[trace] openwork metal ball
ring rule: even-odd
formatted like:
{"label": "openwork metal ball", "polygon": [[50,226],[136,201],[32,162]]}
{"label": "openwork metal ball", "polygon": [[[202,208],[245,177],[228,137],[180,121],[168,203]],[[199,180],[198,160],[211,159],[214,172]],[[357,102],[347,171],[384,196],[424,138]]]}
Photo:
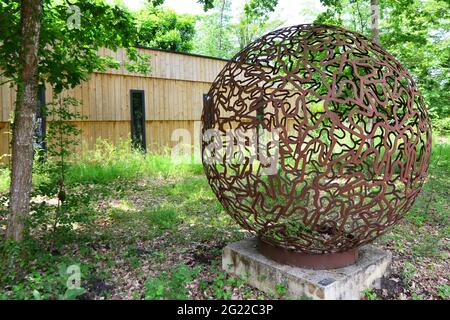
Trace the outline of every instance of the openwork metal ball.
{"label": "openwork metal ball", "polygon": [[239,224],[258,235],[260,252],[271,258],[284,263],[315,268],[341,267],[352,263],[357,259],[359,247],[376,239],[401,219],[411,206],[421,189],[427,171],[431,150],[431,128],[425,105],[414,81],[405,68],[383,48],[361,35],[339,27],[324,25],[298,25],[271,32],[249,45],[229,61],[217,77],[205,98],[202,119],[203,129],[202,158],[209,183],[223,207]]}

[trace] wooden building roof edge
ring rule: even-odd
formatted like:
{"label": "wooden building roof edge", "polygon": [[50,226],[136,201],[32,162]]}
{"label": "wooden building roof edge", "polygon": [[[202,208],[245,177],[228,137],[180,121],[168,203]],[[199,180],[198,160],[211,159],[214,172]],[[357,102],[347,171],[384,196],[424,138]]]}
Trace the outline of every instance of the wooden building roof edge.
{"label": "wooden building roof edge", "polygon": [[228,62],[232,60],[230,59],[228,59],[210,56],[199,54],[194,53],[182,52],[168,50],[157,48],[146,46],[141,45],[137,45],[136,48],[141,49],[145,49],[149,50],[162,52],[176,54],[190,56],[194,57],[210,59],[223,61]]}

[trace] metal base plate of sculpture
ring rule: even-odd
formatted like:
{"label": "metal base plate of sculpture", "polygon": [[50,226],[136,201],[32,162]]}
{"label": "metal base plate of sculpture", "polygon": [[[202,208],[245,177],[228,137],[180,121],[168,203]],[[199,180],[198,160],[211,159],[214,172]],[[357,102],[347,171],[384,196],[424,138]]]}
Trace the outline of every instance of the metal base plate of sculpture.
{"label": "metal base plate of sculpture", "polygon": [[225,66],[213,83],[205,99],[202,117],[202,159],[209,184],[226,211],[243,227],[258,235],[260,252],[273,260],[296,266],[312,268],[338,268],[354,263],[358,255],[358,247],[373,241],[401,219],[411,206],[421,189],[426,175],[431,151],[431,126],[423,100],[413,79],[402,65],[384,49],[364,36],[339,27],[324,25],[298,25],[271,32],[254,42],[234,56]]}

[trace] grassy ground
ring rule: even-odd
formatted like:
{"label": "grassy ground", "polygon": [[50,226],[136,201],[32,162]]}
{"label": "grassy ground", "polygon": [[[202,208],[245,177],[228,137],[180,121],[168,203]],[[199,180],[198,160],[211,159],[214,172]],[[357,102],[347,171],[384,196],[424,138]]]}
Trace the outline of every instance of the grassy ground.
{"label": "grassy ground", "polygon": [[[220,270],[221,249],[229,242],[250,236],[226,215],[210,189],[200,165],[175,166],[164,156],[142,156],[138,153],[130,154],[125,145],[116,149],[104,144],[67,169],[67,222],[63,213],[59,228],[53,231],[52,218],[56,201],[51,196],[35,195],[35,212],[29,223],[33,235],[20,246],[8,243],[1,243],[0,298],[29,299],[181,299],[264,299],[277,297],[286,298],[283,286],[271,294],[265,294],[246,285],[244,280],[228,276]],[[405,219],[388,234],[378,241],[379,245],[392,250],[394,257],[392,275],[383,281],[383,289],[365,292],[367,299],[450,299],[449,278],[449,198],[450,144],[443,138],[435,143],[429,178],[424,190]],[[66,290],[67,280],[72,280],[71,265],[80,265],[82,291]],[[35,190],[43,190],[54,182],[52,176],[37,168],[35,176]],[[3,195],[3,207],[0,211],[0,236],[3,236],[7,199]],[[0,173],[0,195],[7,190],[8,173],[3,169]]]}

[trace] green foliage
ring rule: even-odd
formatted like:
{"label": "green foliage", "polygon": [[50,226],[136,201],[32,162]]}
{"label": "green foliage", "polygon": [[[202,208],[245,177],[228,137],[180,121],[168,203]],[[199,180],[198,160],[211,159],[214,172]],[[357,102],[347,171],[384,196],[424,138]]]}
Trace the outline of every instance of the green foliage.
{"label": "green foliage", "polygon": [[47,145],[47,155],[51,158],[55,160],[55,164],[63,171],[66,169],[67,165],[65,160],[70,156],[74,149],[79,143],[78,137],[81,133],[81,131],[72,121],[82,120],[87,119],[78,112],[74,111],[81,103],[77,99],[70,97],[61,97],[55,96],[52,103],[46,105],[45,116],[51,120],[48,123],[48,129],[46,137]]}
{"label": "green foliage", "polygon": [[198,18],[200,22],[195,38],[194,52],[207,55],[224,58],[230,58],[257,38],[281,25],[285,21],[277,20],[270,20],[268,14],[274,10],[278,0],[250,0],[245,3],[243,10],[239,14],[239,21],[236,23],[232,21],[231,0],[216,0],[214,3],[214,10],[209,14]]}
{"label": "green foliage", "polygon": [[434,133],[441,135],[448,136],[450,136],[450,117],[445,117],[447,118],[442,118],[434,119],[432,122]]}
{"label": "green foliage", "polygon": [[279,296],[285,296],[287,292],[287,289],[284,284],[278,283],[280,284],[277,284],[275,288],[276,292]]}
{"label": "green foliage", "polygon": [[231,288],[225,288],[226,285],[229,280],[227,279],[226,274],[222,272],[218,272],[211,282],[211,287],[213,291],[214,295],[216,299],[231,299],[232,293],[230,289]]}
{"label": "green foliage", "polygon": [[157,210],[151,211],[149,216],[151,223],[152,223],[156,225],[161,229],[163,230],[171,228],[176,224],[178,219],[176,211],[172,208],[162,208]]}
{"label": "green foliage", "polygon": [[182,52],[188,52],[192,50],[193,45],[192,40],[195,33],[195,18],[190,15],[180,15],[171,9],[157,8],[149,6],[136,14],[138,29],[138,44],[168,50]]}
{"label": "green foliage", "polygon": [[[450,145],[447,140],[449,138],[439,137],[433,140],[433,146],[428,174],[430,182],[425,184],[422,192],[427,195],[417,199],[414,206],[410,209],[406,215],[406,219],[412,222],[419,227],[431,221],[440,225],[446,225],[449,220],[450,213],[448,209],[448,196],[446,192],[448,188],[448,179],[450,164]],[[430,238],[427,245],[423,244],[425,246],[429,245],[430,253],[434,250],[432,250],[434,240]],[[417,252],[423,252],[419,247]]]}
{"label": "green foliage", "polygon": [[381,35],[382,44],[410,70],[416,78],[426,102],[430,113],[435,118],[450,117],[450,91],[450,83],[448,75],[450,71],[450,39],[448,35],[450,24],[450,5],[449,1],[435,0],[424,1],[412,0],[405,3],[399,3],[395,1],[389,1],[388,4],[393,10],[386,21],[386,25]]}
{"label": "green foliage", "polygon": [[55,201],[40,200],[31,202],[31,207],[33,214],[28,217],[27,223],[29,229],[36,229],[51,230],[50,236],[54,238],[59,234],[63,233],[65,235],[72,230],[74,223],[83,222],[87,221],[88,217],[82,209],[82,196],[68,194],[66,189],[65,178],[68,165],[68,158],[78,144],[78,137],[81,132],[72,121],[84,118],[77,112],[73,110],[80,104],[76,99],[68,97],[64,98],[55,96],[52,103],[45,106],[45,114],[50,121],[48,123],[46,155],[50,161],[41,163],[38,159],[34,168],[35,173],[40,173],[40,176],[46,176],[46,179],[42,179],[36,184],[33,192],[35,196],[47,199],[55,199]]}
{"label": "green foliage", "polygon": [[202,172],[202,168],[201,164],[186,164],[174,165],[168,152],[163,154],[144,154],[131,148],[130,139],[125,139],[115,144],[99,139],[94,149],[84,152],[68,169],[66,173],[66,178],[69,183],[93,183],[106,184],[116,179],[132,179],[143,175],[154,176],[162,176],[166,177],[172,175],[183,176],[189,173]]}
{"label": "green foliage", "polygon": [[443,299],[449,299],[450,297],[450,285],[446,284],[442,284],[437,286],[439,296]]}
{"label": "green foliage", "polygon": [[72,289],[66,289],[66,290],[63,295],[59,296],[59,300],[75,300],[86,292],[85,289],[81,288],[76,288]]}
{"label": "green foliage", "polygon": [[38,300],[57,299],[69,300],[77,298],[86,291],[82,288],[68,287],[67,283],[70,275],[67,271],[67,266],[74,264],[70,257],[58,257],[51,254],[39,243],[29,239],[20,243],[10,242],[2,242],[0,245],[0,299]]}
{"label": "green foliage", "polygon": [[258,15],[250,13],[245,9],[240,15],[238,23],[232,25],[232,28],[237,36],[238,44],[239,42],[239,50],[241,50],[248,46],[253,41],[262,36],[268,32],[274,30],[285,22],[282,20],[270,20],[268,15]]}
{"label": "green foliage", "polygon": [[[95,297],[110,298],[111,288],[98,287],[97,282],[111,283],[115,293],[127,295],[121,285],[138,279],[147,285],[143,288],[137,288],[133,298],[141,298],[141,289],[148,299],[181,299],[190,298],[189,287],[205,298],[232,299],[235,291],[247,298],[266,298],[245,285],[245,279],[228,276],[218,267],[221,248],[224,243],[239,240],[249,235],[241,230],[231,218],[223,213],[223,209],[216,199],[198,165],[184,165],[183,169],[171,162],[168,156],[138,154],[136,158],[128,143],[120,150],[103,140],[92,153],[92,159],[85,155],[67,162],[66,171],[71,173],[72,167],[111,166],[116,151],[118,159],[129,158],[131,163],[135,162],[139,174],[111,176],[107,179],[95,178],[99,183],[73,173],[70,179],[65,180],[68,198],[76,197],[75,210],[88,216],[88,220],[77,222],[53,239],[42,235],[51,234],[51,222],[47,231],[42,225],[33,228],[31,237],[27,237],[22,245],[0,242],[0,299],[87,299]],[[397,225],[388,236],[395,241],[395,248],[401,248],[402,255],[418,252],[414,245],[420,245],[428,234],[431,226],[435,237],[442,239],[448,230],[448,209],[444,201],[448,188],[447,173],[450,161],[449,145],[443,142],[443,138],[435,141],[429,175],[430,181],[411,211],[425,217],[419,226],[407,219],[405,224]],[[400,273],[402,281],[410,291],[413,279],[420,279],[423,268],[418,268],[415,260],[421,261],[422,256],[412,257]],[[82,275],[81,290],[67,291],[68,274],[60,271],[73,264],[80,264]],[[47,170],[35,169],[34,189],[38,189],[56,179]],[[432,290],[433,297],[445,297],[448,288],[441,284]],[[7,198],[6,193],[0,200],[0,223],[5,222],[3,209]],[[144,266],[156,271],[155,277],[148,278],[143,272]],[[191,261],[202,269],[184,266],[187,257],[195,259]],[[132,278],[120,279],[115,275],[125,271]],[[375,292],[369,291],[366,295],[367,299],[377,299]],[[436,255],[432,260],[438,263],[447,258]],[[280,285],[275,289],[276,293],[283,294],[285,288]],[[435,194],[428,208],[429,214],[426,209],[430,194]],[[95,167],[92,174],[90,178],[100,175]],[[417,291],[425,298],[429,297],[427,293]],[[300,225],[293,225],[294,229],[302,229]],[[413,293],[411,299],[421,298]],[[46,163],[53,162],[50,156]],[[198,248],[192,244],[201,244]],[[421,284],[415,281],[416,287]]]}
{"label": "green foliage", "polygon": [[[87,291],[83,288],[79,287],[68,287],[67,284],[69,280],[70,273],[68,268],[65,264],[61,264],[58,269],[59,273],[60,276],[62,280],[62,284],[67,286],[67,288],[63,294],[58,297],[59,300],[74,300],[85,293]],[[39,292],[33,290],[33,295],[34,295]]]}
{"label": "green foliage", "polygon": [[245,3],[244,7],[244,11],[247,16],[267,17],[269,13],[274,11],[278,3],[278,0],[249,0]]}
{"label": "green foliage", "polygon": [[0,168],[0,193],[3,192],[5,192],[9,187],[10,181],[10,177],[8,168]]}
{"label": "green foliage", "polygon": [[[28,41],[35,41],[33,47],[37,49],[36,60],[30,70],[37,68],[37,72],[30,74],[31,78],[26,80],[22,71],[25,65],[23,51],[24,42],[22,38],[22,30],[26,21],[21,19],[22,6],[27,5],[20,1],[0,1],[0,76],[7,78],[6,82],[17,85],[16,107],[14,111],[15,116],[30,118],[36,113],[22,107],[25,79],[31,90],[36,94],[38,89],[32,83],[48,83],[53,89],[54,94],[59,94],[65,89],[72,88],[88,79],[89,75],[95,71],[104,71],[110,68],[117,68],[121,65],[110,56],[103,56],[99,54],[100,49],[105,48],[113,50],[120,48],[131,48],[135,46],[137,39],[136,27],[133,18],[130,13],[118,6],[111,6],[102,1],[75,0],[70,3],[56,0],[46,0],[40,1],[37,7],[43,10],[35,13],[37,31],[35,40],[30,34]],[[68,225],[72,223],[63,212],[63,208],[65,201],[65,192],[62,180],[58,179],[56,184],[58,189],[58,203],[56,207],[53,230],[61,224]],[[135,53],[129,56],[129,61],[125,67],[144,73],[150,73],[149,56]],[[19,127],[19,123],[13,123],[13,136],[27,129]],[[57,130],[72,134],[74,129],[67,126],[62,125]],[[22,165],[31,169],[33,160],[29,155]],[[26,195],[30,192],[30,184],[22,182]],[[29,212],[15,212],[20,218],[18,225],[22,225],[22,216]],[[60,123],[64,125],[64,118],[68,114],[59,113]],[[38,214],[31,216],[43,218],[46,214]],[[31,178],[28,173],[22,180],[26,181]],[[13,147],[13,162],[15,152],[21,152]],[[64,149],[55,152],[64,153]],[[32,136],[28,135],[27,139],[31,140]],[[42,210],[42,204],[37,208]],[[60,154],[61,159],[66,155]],[[65,169],[61,169],[62,176]]]}
{"label": "green foliage", "polygon": [[415,292],[413,292],[411,296],[411,299],[414,300],[423,300],[423,297]]}
{"label": "green foliage", "polygon": [[364,290],[363,291],[363,296],[368,300],[378,300],[378,298],[377,294],[372,290],[374,289],[366,289]]}
{"label": "green foliage", "polygon": [[[204,11],[206,11],[214,7],[214,0],[198,0],[197,2],[204,5],[203,6]],[[147,0],[147,1],[150,5],[155,7],[163,4],[164,2],[164,0]]]}
{"label": "green foliage", "polygon": [[[39,64],[38,68],[40,80],[49,83],[59,94],[63,89],[73,87],[79,84],[95,71],[119,67],[118,62],[109,56],[100,56],[97,51],[102,47],[114,50],[120,47],[131,48],[137,43],[137,29],[132,15],[124,9],[118,6],[112,6],[102,1],[75,0],[70,2],[71,5],[76,5],[82,14],[79,25],[75,26],[69,23],[75,14],[69,10],[67,3],[62,1],[44,0],[40,41],[39,46]],[[8,1],[0,0],[0,44],[0,68],[3,72],[3,76],[13,81],[18,81],[20,67],[22,63],[19,58],[19,53],[21,49],[20,30],[19,1]],[[130,65],[134,63],[134,69],[146,73],[150,72],[149,57],[141,55],[132,55]]]}
{"label": "green foliage", "polygon": [[[392,54],[412,73],[420,88],[431,116],[435,118],[448,118],[450,114],[450,82],[448,76],[450,63],[450,39],[448,35],[450,24],[450,2],[443,0],[431,0],[427,1],[415,0],[398,1],[394,0],[379,1],[380,13],[380,40],[382,45]],[[370,38],[370,0],[320,0],[327,10],[317,16],[315,23],[325,23],[339,25],[360,32]]]}
{"label": "green foliage", "polygon": [[321,3],[325,6],[326,10],[325,12],[319,14],[316,18],[315,23],[322,23],[347,26],[346,27],[364,34],[370,34],[370,0],[321,0]]}
{"label": "green foliage", "polygon": [[439,243],[441,238],[440,236],[430,235],[426,235],[421,241],[419,244],[413,246],[412,251],[413,249],[413,254],[420,257],[430,257],[437,256],[439,252]]}
{"label": "green foliage", "polygon": [[200,281],[199,286],[200,290],[207,292],[216,299],[227,300],[231,300],[233,292],[233,288],[242,286],[245,282],[245,280],[241,278],[230,276],[223,272],[219,270],[214,266],[210,271],[214,273],[209,281],[204,280]]}
{"label": "green foliage", "polygon": [[157,276],[148,278],[145,283],[145,299],[150,300],[170,299],[182,300],[188,298],[188,289],[186,288],[187,284],[193,280],[193,279],[199,272],[198,268],[191,269],[184,265],[179,265],[176,269],[170,272],[162,272]]}
{"label": "green foliage", "polygon": [[285,22],[281,20],[273,20],[269,19],[268,14],[274,10],[279,0],[250,0],[246,2],[242,11],[238,15],[239,19],[237,23],[233,22],[231,18],[234,15],[231,10],[231,0],[214,0],[214,9],[210,14],[199,17],[199,24],[195,38],[194,52],[211,56],[230,59],[239,51],[264,34],[275,29]]}
{"label": "green foliage", "polygon": [[405,284],[408,286],[409,286],[412,284],[412,280],[416,274],[417,270],[413,263],[409,262],[410,261],[405,261],[401,275]]}
{"label": "green foliage", "polygon": [[236,52],[235,44],[233,42],[232,34],[233,30],[231,24],[231,0],[216,0],[214,3],[214,10],[210,13],[202,17],[201,18],[200,23],[196,31],[196,35],[194,43],[194,52],[196,53],[218,57],[225,58],[231,58]]}
{"label": "green foliage", "polygon": [[149,227],[155,227],[160,230],[164,230],[172,228],[177,224],[178,220],[178,215],[175,208],[169,206],[157,208],[147,208],[141,211],[135,211],[133,207],[127,208],[123,204],[122,209],[116,208],[110,210],[109,214],[112,219],[116,222],[126,223],[132,227],[138,227],[138,225],[143,225],[148,228]]}

